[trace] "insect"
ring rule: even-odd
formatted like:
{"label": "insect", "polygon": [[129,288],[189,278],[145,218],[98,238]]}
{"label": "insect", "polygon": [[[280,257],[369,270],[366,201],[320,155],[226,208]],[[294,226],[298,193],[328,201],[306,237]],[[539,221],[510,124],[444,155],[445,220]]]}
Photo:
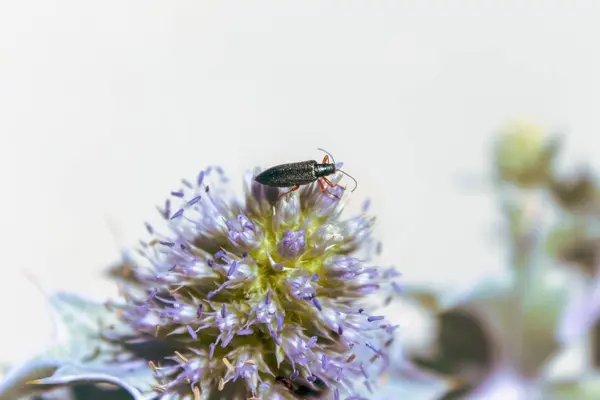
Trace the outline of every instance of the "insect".
{"label": "insect", "polygon": [[285,387],[287,391],[298,397],[303,398],[321,398],[327,389],[325,383],[321,379],[317,378],[313,384],[316,387],[312,388],[303,384],[295,382],[290,378],[282,376],[277,376],[276,381]]}
{"label": "insect", "polygon": [[[260,183],[267,186],[282,188],[291,188],[290,190],[281,194],[279,198],[299,189],[303,185],[318,181],[322,192],[326,192],[339,199],[339,196],[327,190],[325,184],[332,188],[339,186],[325,177],[340,172],[354,180],[355,186],[352,192],[357,188],[357,181],[350,175],[339,169],[332,155],[325,150],[318,148],[326,154],[321,163],[313,160],[278,165],[265,170],[256,176],[255,180]],[[331,162],[328,161],[331,157]]]}

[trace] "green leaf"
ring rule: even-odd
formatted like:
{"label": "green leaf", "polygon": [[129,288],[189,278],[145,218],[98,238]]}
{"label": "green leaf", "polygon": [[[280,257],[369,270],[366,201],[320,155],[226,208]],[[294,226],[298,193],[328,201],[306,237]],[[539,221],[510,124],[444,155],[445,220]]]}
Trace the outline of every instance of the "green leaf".
{"label": "green leaf", "polygon": [[559,272],[555,270],[547,273],[541,278],[531,282],[528,288],[524,303],[522,327],[523,331],[523,338],[522,351],[520,355],[520,369],[527,377],[538,373],[543,364],[547,361],[560,346],[556,337],[557,329],[562,317],[563,312],[568,301],[568,289],[563,280],[558,280],[553,274]]}
{"label": "green leaf", "polygon": [[28,384],[27,382],[38,379],[41,379],[52,375],[60,366],[60,362],[50,361],[43,361],[31,360],[9,371],[0,384],[0,400],[12,400],[21,398],[35,393],[40,389]]}
{"label": "green leaf", "polygon": [[594,377],[571,382],[563,382],[551,384],[550,388],[551,396],[550,397],[554,400],[569,400],[573,399],[582,400],[591,400],[600,399],[600,377]]}

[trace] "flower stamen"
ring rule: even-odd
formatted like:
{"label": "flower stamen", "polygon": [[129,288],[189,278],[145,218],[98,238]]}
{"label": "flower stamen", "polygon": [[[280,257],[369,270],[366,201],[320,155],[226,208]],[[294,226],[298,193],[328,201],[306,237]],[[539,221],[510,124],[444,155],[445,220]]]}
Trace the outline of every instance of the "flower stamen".
{"label": "flower stamen", "polygon": [[235,372],[235,368],[234,367],[229,361],[227,358],[223,358],[222,360],[223,362],[226,366],[230,372]]}
{"label": "flower stamen", "polygon": [[187,364],[189,363],[189,359],[188,359],[179,352],[177,351],[174,352],[176,356],[182,363]]}

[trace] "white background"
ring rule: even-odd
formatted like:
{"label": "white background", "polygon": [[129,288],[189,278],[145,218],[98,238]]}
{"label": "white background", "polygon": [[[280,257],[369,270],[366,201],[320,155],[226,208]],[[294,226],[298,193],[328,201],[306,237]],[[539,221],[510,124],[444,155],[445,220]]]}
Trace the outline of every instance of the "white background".
{"label": "white background", "polygon": [[353,198],[357,208],[365,197],[372,198],[372,211],[379,217],[376,234],[384,241],[383,264],[396,264],[409,282],[431,281],[442,285],[467,287],[474,279],[502,267],[502,254],[494,244],[495,205],[482,188],[461,186],[465,176],[482,181],[489,172],[491,135],[509,119],[524,116],[566,135],[569,154],[597,164],[600,94],[600,1],[322,1],[67,1],[0,0],[0,151],[1,269],[0,314],[9,327],[0,329],[0,354],[9,361],[33,349],[49,329],[41,297],[23,275],[26,270],[47,289],[68,289],[99,298],[117,292],[102,277],[102,269],[119,258],[119,247],[134,243],[143,232],[143,221],[156,218],[155,208],[183,177],[192,177],[205,166],[221,164],[240,188],[239,177],[247,168],[322,157],[317,146],[330,150],[360,182]]}

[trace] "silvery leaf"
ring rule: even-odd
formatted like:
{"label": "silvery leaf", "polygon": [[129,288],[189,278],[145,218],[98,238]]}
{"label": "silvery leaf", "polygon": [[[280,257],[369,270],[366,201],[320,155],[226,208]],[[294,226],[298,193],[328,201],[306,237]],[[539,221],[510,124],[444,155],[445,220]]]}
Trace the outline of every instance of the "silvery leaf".
{"label": "silvery leaf", "polygon": [[88,371],[84,369],[80,371],[69,366],[66,370],[62,367],[55,371],[53,375],[47,378],[37,379],[29,384],[38,385],[61,386],[77,384],[88,383],[94,384],[99,383],[105,383],[114,385],[120,387],[128,392],[134,400],[145,400],[149,398],[143,395],[139,390],[124,379],[119,378],[116,373],[111,374],[107,373]]}
{"label": "silvery leaf", "polygon": [[68,293],[57,293],[47,297],[54,324],[54,336],[51,345],[35,356],[10,370],[0,385],[0,400],[13,400],[39,391],[41,386],[48,385],[52,387],[87,382],[100,382],[116,384],[129,392],[137,399],[141,399],[140,388],[148,388],[153,380],[151,371],[142,361],[125,364],[121,362],[115,363],[114,357],[125,352],[119,346],[104,339],[99,334],[100,329],[110,326],[119,326],[116,315],[101,304]]}

